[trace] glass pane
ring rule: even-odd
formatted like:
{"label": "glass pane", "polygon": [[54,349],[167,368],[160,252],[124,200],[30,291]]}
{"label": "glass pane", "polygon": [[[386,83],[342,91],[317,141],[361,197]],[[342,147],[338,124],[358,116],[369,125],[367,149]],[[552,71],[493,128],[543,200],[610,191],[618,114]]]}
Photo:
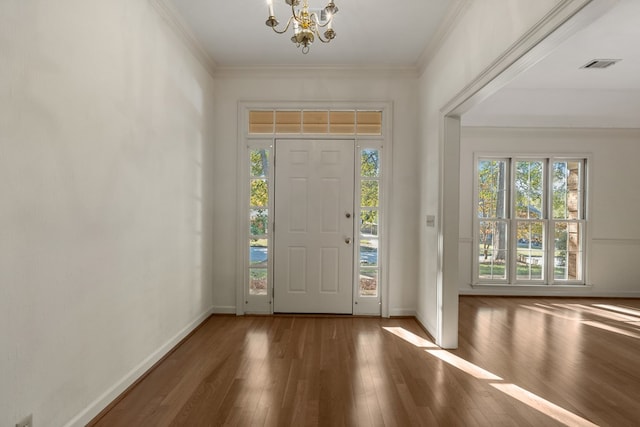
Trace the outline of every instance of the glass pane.
{"label": "glass pane", "polygon": [[559,161],[553,163],[553,218],[558,219],[581,219],[582,193],[581,185],[582,161]]}
{"label": "glass pane", "polygon": [[360,240],[360,266],[378,266],[378,238],[373,237],[369,236],[365,236],[361,235]]}
{"label": "glass pane", "polygon": [[330,133],[336,134],[351,134],[355,133],[355,111],[330,111]]}
{"label": "glass pane", "polygon": [[328,130],[328,125],[329,111],[303,111],[303,133],[327,133],[329,129]]}
{"label": "glass pane", "polygon": [[515,199],[516,217],[521,218],[534,219],[543,218],[543,192],[544,180],[543,161],[516,161],[515,184]]}
{"label": "glass pane", "polygon": [[582,280],[582,232],[580,223],[566,221],[568,222],[558,222],[555,224],[554,237],[554,280]]}
{"label": "glass pane", "polygon": [[256,177],[268,177],[269,169],[269,151],[266,149],[252,149],[250,152],[250,162],[251,176]]}
{"label": "glass pane", "polygon": [[363,134],[374,135],[381,135],[382,117],[382,111],[357,111],[357,133],[361,135]]}
{"label": "glass pane", "polygon": [[250,111],[249,116],[249,133],[273,133],[274,129],[273,122],[273,115],[274,115],[273,111]]}
{"label": "glass pane", "polygon": [[363,180],[361,183],[361,207],[379,207],[379,185],[378,181],[368,180]]}
{"label": "glass pane", "polygon": [[479,238],[480,245],[479,252],[479,279],[493,279],[504,280],[508,277],[507,272],[506,263],[508,251],[507,246],[507,234],[508,230],[506,221],[480,221]]}
{"label": "glass pane", "polygon": [[250,234],[253,236],[262,236],[268,234],[268,209],[250,209]]}
{"label": "glass pane", "polygon": [[250,295],[267,295],[268,287],[268,278],[267,269],[261,268],[249,268],[249,291]]}
{"label": "glass pane", "polygon": [[250,267],[266,267],[268,258],[268,243],[267,239],[250,239]]}
{"label": "glass pane", "polygon": [[361,218],[360,233],[365,236],[378,236],[378,210],[362,210],[361,213]]}
{"label": "glass pane", "polygon": [[276,118],[275,129],[276,133],[301,133],[301,111],[276,111]]}
{"label": "glass pane", "polygon": [[268,200],[269,192],[267,180],[263,179],[252,179],[251,184],[250,205],[257,207],[268,207]]}
{"label": "glass pane", "polygon": [[363,149],[361,152],[361,177],[379,177],[380,172],[379,161],[379,151],[376,149]]}
{"label": "glass pane", "polygon": [[359,283],[359,292],[360,296],[377,297],[378,293],[378,269],[368,269],[364,268],[360,270]]}
{"label": "glass pane", "polygon": [[516,228],[517,250],[517,280],[542,280],[544,277],[544,262],[545,258],[544,247],[544,223],[540,221],[518,221]]}
{"label": "glass pane", "polygon": [[507,187],[506,183],[507,175],[506,161],[502,160],[480,160],[478,163],[478,210],[477,214],[479,218],[506,218],[506,191]]}

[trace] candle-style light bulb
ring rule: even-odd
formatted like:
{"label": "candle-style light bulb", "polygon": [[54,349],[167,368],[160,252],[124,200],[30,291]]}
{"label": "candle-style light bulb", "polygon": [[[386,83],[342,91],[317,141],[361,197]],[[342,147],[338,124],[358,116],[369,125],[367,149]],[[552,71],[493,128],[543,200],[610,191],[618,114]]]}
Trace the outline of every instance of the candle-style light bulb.
{"label": "candle-style light bulb", "polygon": [[273,3],[273,1],[271,0],[267,0],[269,12],[269,17],[274,16]]}

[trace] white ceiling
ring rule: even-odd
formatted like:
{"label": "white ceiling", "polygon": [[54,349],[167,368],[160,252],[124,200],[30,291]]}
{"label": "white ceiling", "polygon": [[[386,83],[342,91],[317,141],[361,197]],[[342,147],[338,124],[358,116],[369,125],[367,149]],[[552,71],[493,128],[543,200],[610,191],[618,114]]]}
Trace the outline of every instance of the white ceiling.
{"label": "white ceiling", "polygon": [[[340,11],[335,16],[334,26],[337,36],[329,45],[317,41],[312,45],[309,53],[305,55],[290,41],[291,33],[278,35],[265,25],[268,15],[267,0],[164,0],[169,1],[216,64],[222,67],[248,67],[295,66],[332,67],[336,66],[357,67],[369,66],[386,67],[415,67],[431,39],[436,36],[450,9],[459,7],[460,0],[403,0],[400,8],[388,0],[333,0]],[[282,0],[273,0],[276,18],[281,22],[281,29],[292,9]],[[329,0],[309,0],[309,8],[323,8]]]}
{"label": "white ceiling", "polygon": [[[417,68],[446,31],[452,20],[468,0],[404,0],[401,7],[394,8],[389,0],[334,0],[340,10],[335,19],[336,39],[328,45],[316,42],[306,56],[289,40],[291,35],[274,33],[264,23],[268,16],[267,0],[160,0],[169,3],[215,64],[221,68],[248,67],[374,67]],[[612,0],[616,5],[594,22],[568,39],[544,59],[517,77],[499,91],[463,115],[463,126],[531,126],[640,128],[640,0]],[[623,60],[609,68],[589,70],[579,68],[591,60],[601,58]],[[284,0],[273,0],[277,19],[282,23],[290,10]],[[311,8],[322,8],[328,0],[308,0]]]}
{"label": "white ceiling", "polygon": [[[523,126],[640,128],[640,0],[620,0],[608,12],[564,42],[549,55],[531,68],[520,74],[505,87],[470,111],[463,115],[463,124],[471,126]],[[619,63],[605,69],[581,69],[591,59],[622,59]]]}

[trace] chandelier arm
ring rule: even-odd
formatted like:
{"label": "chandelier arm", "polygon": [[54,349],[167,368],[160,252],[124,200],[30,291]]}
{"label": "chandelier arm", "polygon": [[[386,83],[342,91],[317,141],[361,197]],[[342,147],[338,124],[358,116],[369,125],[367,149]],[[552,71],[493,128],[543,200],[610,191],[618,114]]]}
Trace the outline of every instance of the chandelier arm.
{"label": "chandelier arm", "polygon": [[315,31],[316,35],[321,42],[324,43],[328,43],[332,40],[330,39],[324,39],[319,31],[316,29]]}
{"label": "chandelier arm", "polygon": [[318,17],[316,13],[315,12],[311,14],[310,13],[310,17],[314,22],[317,27],[324,28],[328,26],[332,23],[333,19],[333,14],[330,19],[328,19],[323,25],[321,22]]}
{"label": "chandelier arm", "polygon": [[301,18],[297,15],[294,5],[295,2],[292,1],[291,3],[292,17],[291,16],[290,21],[292,18],[296,20],[297,22],[301,24],[302,22]]}
{"label": "chandelier arm", "polygon": [[286,25],[284,29],[282,30],[277,30],[276,27],[272,27],[273,31],[279,34],[283,34],[286,33],[291,25],[293,17],[290,17],[288,20]]}

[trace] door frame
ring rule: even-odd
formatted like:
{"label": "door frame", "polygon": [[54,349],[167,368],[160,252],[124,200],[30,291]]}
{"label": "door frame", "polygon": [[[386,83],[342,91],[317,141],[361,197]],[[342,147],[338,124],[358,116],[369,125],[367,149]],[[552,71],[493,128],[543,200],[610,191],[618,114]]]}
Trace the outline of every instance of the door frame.
{"label": "door frame", "polygon": [[[248,280],[249,252],[246,247],[250,237],[248,228],[243,218],[249,210],[249,164],[247,160],[250,146],[257,146],[269,149],[273,154],[275,139],[354,139],[356,148],[355,161],[359,161],[358,155],[361,144],[383,150],[381,165],[382,172],[380,182],[380,210],[379,241],[380,249],[378,253],[379,271],[379,297],[375,303],[377,312],[383,317],[389,317],[389,289],[388,285],[389,247],[389,235],[387,231],[390,217],[392,162],[392,102],[300,102],[294,101],[288,102],[248,101],[238,103],[238,111],[236,204],[238,212],[236,226],[236,315],[242,315],[246,313],[273,314],[273,261],[271,255],[268,260],[269,279],[267,295],[257,296],[248,295],[245,291]],[[274,110],[372,110],[382,111],[382,135],[355,135],[292,133],[248,134],[249,111],[261,109]],[[354,252],[353,315],[364,314],[373,309],[370,304],[357,304],[356,268],[359,264]],[[274,201],[273,185],[269,185],[269,200]],[[273,183],[273,166],[269,172],[269,181]],[[269,255],[274,253],[270,239]],[[359,180],[356,181],[356,191],[359,191]],[[354,204],[357,199],[354,194]]]}

